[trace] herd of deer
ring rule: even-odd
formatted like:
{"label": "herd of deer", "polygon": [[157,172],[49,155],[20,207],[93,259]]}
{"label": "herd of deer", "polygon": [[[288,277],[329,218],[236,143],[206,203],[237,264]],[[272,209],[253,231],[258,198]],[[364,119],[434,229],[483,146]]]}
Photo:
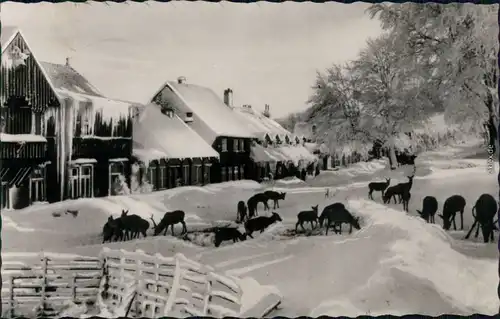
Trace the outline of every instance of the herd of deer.
{"label": "herd of deer", "polygon": [[[285,200],[286,192],[266,191],[252,196],[245,202],[240,200],[237,205],[237,223],[243,223],[245,232],[241,233],[237,228],[228,226],[210,228],[206,230],[215,234],[214,243],[217,248],[223,241],[243,241],[248,237],[253,238],[252,233],[258,231],[262,232],[272,224],[282,220],[279,214],[274,212],[269,216],[259,216],[257,209],[259,203],[264,204],[264,210],[271,210],[267,201],[272,200],[274,204],[273,209],[279,208],[279,200]],[[342,233],[342,223],[350,225],[350,234],[353,227],[360,230],[359,218],[350,213],[342,203],[337,202],[325,207],[318,217],[318,205],[313,206],[311,210],[298,212],[295,228],[296,233],[299,226],[305,231],[304,223],[310,223],[312,229],[326,225],[326,236],[330,227],[333,226],[335,233]],[[137,215],[128,215],[128,211],[122,210],[121,216],[115,219],[110,216],[103,228],[103,242],[138,238],[141,234],[145,237],[150,225],[148,221]],[[478,238],[479,228],[483,231],[484,243],[494,240],[493,230],[498,229],[494,217],[497,212],[497,203],[493,196],[483,193],[478,199],[472,209],[474,222],[465,239],[469,238],[472,231],[477,226],[475,237]],[[408,208],[415,171],[413,171],[413,175],[408,177],[408,182],[390,186],[391,179],[387,178],[385,182],[372,182],[368,184],[368,197],[373,200],[373,192],[381,192],[384,204],[389,204],[392,198],[395,203],[402,203],[404,211],[409,212]],[[442,213],[437,215],[443,220],[443,229],[449,230],[453,223],[453,229],[457,229],[455,220],[456,214],[460,212],[461,230],[463,230],[463,217],[466,201],[461,195],[453,195],[445,200]],[[158,225],[151,216],[154,236],[167,233],[169,226],[174,236],[174,225],[181,223],[183,227],[182,234],[187,233],[184,211],[180,210],[165,213]],[[423,200],[423,208],[417,212],[427,223],[435,223],[434,217],[438,209],[438,200],[432,196],[426,196]]]}
{"label": "herd of deer", "polygon": [[[489,194],[484,193],[478,198],[472,209],[472,214],[474,222],[470,230],[465,237],[465,240],[469,238],[472,231],[477,226],[475,237],[477,238],[479,234],[480,227],[483,234],[484,242],[494,241],[494,230],[498,230],[496,224],[499,220],[493,221],[497,211],[497,201]],[[372,182],[368,184],[369,191],[367,196],[373,200],[372,192],[377,191],[382,192],[382,199],[385,204],[389,204],[392,198],[396,204],[396,196],[403,205],[403,209],[407,212],[409,211],[408,206],[411,196],[410,192],[413,185],[413,181],[414,175],[408,177],[409,181],[405,183],[400,183],[396,185],[389,187],[391,178],[385,180],[387,182]],[[442,214],[437,214],[443,221],[443,230],[450,230],[452,222],[454,230],[457,230],[455,219],[457,213],[460,213],[461,229],[463,231],[463,216],[466,203],[465,198],[457,194],[449,197],[444,201]],[[438,202],[436,198],[432,196],[426,196],[423,200],[423,206],[422,210],[416,210],[420,217],[421,217],[429,223],[435,223],[434,217],[438,209]]]}

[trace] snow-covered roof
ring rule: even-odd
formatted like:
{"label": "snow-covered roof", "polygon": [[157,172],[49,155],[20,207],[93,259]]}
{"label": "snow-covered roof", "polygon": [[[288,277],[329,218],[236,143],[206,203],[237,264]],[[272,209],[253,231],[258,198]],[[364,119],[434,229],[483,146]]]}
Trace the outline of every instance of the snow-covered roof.
{"label": "snow-covered roof", "polygon": [[104,96],[83,76],[75,70],[70,66],[40,61],[40,64],[45,71],[50,81],[55,89],[62,89],[73,92],[78,93],[102,97]]}
{"label": "snow-covered roof", "polygon": [[75,102],[79,102],[88,103],[92,105],[94,112],[99,112],[101,115],[103,120],[107,120],[115,118],[124,117],[128,117],[130,114],[130,108],[133,106],[138,106],[138,103],[116,100],[103,97],[72,92],[65,89],[56,89],[55,91],[59,99],[69,99]]}
{"label": "snow-covered roof", "polygon": [[256,162],[279,162],[277,161],[286,162],[290,161],[297,165],[298,165],[300,160],[306,163],[317,161],[318,158],[310,152],[302,145],[287,145],[276,148],[272,147],[264,147],[258,144],[256,144],[251,146],[251,155],[252,159]]}
{"label": "snow-covered roof", "polygon": [[271,147],[266,148],[258,144],[252,145],[250,155],[254,162],[258,163],[273,162],[284,161],[288,161],[289,159],[276,149]]}
{"label": "snow-covered roof", "polygon": [[306,142],[305,144],[304,142],[304,147],[310,151],[312,153],[318,151],[321,153],[325,154],[330,152],[329,148],[323,143],[319,144],[318,143],[314,143]]}
{"label": "snow-covered roof", "polygon": [[2,52],[14,38],[16,34],[17,34],[19,30],[17,27],[13,26],[2,26],[1,29],[0,40],[2,48]]}
{"label": "snow-covered roof", "polygon": [[220,155],[200,136],[184,122],[181,118],[174,114],[170,117],[162,113],[159,105],[152,103],[145,106],[140,109],[140,115],[133,125],[134,154],[142,161],[147,162],[164,158],[175,158],[179,159],[188,158],[217,157]]}
{"label": "snow-covered roof", "polygon": [[310,124],[303,122],[297,122],[294,127],[293,131],[294,135],[303,138],[301,137],[311,138],[313,134],[312,133],[312,127]]}
{"label": "snow-covered roof", "polygon": [[0,141],[5,142],[47,142],[47,140],[43,136],[32,134],[12,134],[0,133]]}
{"label": "snow-covered roof", "polygon": [[173,81],[168,81],[163,88],[167,85],[183,102],[183,103],[213,131],[213,136],[205,137],[208,140],[214,140],[218,136],[224,136],[246,138],[252,138],[256,137],[252,130],[247,127],[246,122],[221,100],[211,89],[197,85],[184,83],[181,84]]}
{"label": "snow-covered roof", "polygon": [[247,124],[247,127],[253,131],[260,139],[264,139],[266,134],[273,139],[278,135],[282,140],[286,135],[291,139],[293,138],[292,134],[275,121],[267,117],[251,108],[251,107],[244,106],[242,107],[235,107],[234,110],[237,113],[244,119]]}
{"label": "snow-covered roof", "polygon": [[282,153],[291,161],[296,165],[301,161],[308,163],[317,161],[318,157],[313,154],[307,150],[304,146],[300,145],[296,145],[290,146],[291,145],[287,145],[285,146],[279,147],[278,150]]}

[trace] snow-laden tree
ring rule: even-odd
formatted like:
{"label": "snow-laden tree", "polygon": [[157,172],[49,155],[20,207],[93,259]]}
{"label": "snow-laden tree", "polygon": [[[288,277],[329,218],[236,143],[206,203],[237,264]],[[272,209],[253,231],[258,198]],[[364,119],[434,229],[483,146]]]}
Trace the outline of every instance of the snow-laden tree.
{"label": "snow-laden tree", "polygon": [[318,134],[315,137],[321,142],[326,144],[330,149],[334,150],[344,145],[354,143],[352,142],[365,143],[371,141],[371,134],[360,125],[361,113],[360,104],[357,98],[361,88],[359,79],[351,70],[351,65],[347,64],[341,65],[335,64],[323,72],[318,72],[315,83],[312,88],[313,92],[307,103],[312,107],[305,113],[306,120],[313,121],[316,125]]}
{"label": "snow-laden tree", "polygon": [[396,164],[395,151],[396,139],[401,132],[411,131],[417,123],[427,120],[432,111],[436,109],[435,103],[426,90],[426,74],[417,69],[413,68],[414,63],[407,65],[407,59],[416,59],[416,57],[407,57],[394,40],[392,33],[384,33],[379,38],[367,40],[367,47],[360,52],[358,59],[354,61],[351,70],[359,80],[361,87],[358,99],[362,105],[361,126],[369,130],[372,137],[384,141],[390,150],[391,162]]}
{"label": "snow-laden tree", "polygon": [[399,56],[402,63],[416,70],[420,69],[427,79],[427,94],[438,103],[442,103],[448,115],[456,122],[472,120],[485,124],[490,138],[489,144],[494,148],[497,135],[498,113],[497,77],[498,75],[496,58],[498,50],[498,5],[480,5],[457,3],[443,5],[431,3],[420,4],[412,3],[403,4],[375,4],[369,7],[368,11],[372,18],[378,17],[386,31],[390,31],[393,41],[404,53]]}

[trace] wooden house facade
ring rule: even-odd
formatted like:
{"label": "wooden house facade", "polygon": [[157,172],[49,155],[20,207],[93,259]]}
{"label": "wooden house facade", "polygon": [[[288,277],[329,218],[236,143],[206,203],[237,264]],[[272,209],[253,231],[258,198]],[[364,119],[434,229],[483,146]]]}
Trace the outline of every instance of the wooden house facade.
{"label": "wooden house facade", "polygon": [[[255,136],[253,132],[247,128],[246,123],[227,105],[210,89],[200,86],[187,83],[185,78],[181,77],[176,81],[167,81],[153,97],[151,101],[165,109],[172,110],[181,117],[189,115],[191,120],[189,127],[205,140],[220,156],[211,159],[210,182],[215,183],[250,178],[247,169],[251,164],[250,149],[252,140]],[[231,92],[225,91],[225,100],[230,99]]]}
{"label": "wooden house facade", "polygon": [[253,140],[251,148],[251,179],[260,180],[267,178],[271,175],[276,179],[292,176],[298,176],[301,169],[313,165],[317,162],[317,157],[304,147],[302,141],[284,128],[278,123],[270,118],[270,114],[269,105],[266,105],[264,112],[260,113],[255,110],[249,105],[233,108],[247,123],[247,126],[255,132],[256,138]]}
{"label": "wooden house facade", "polygon": [[113,183],[120,176],[128,176],[129,164],[132,153],[132,134],[131,119],[129,110],[130,104],[105,98],[82,76],[68,64],[62,65],[42,62],[37,60],[21,32],[17,28],[2,27],[1,103],[2,119],[0,142],[2,189],[1,196],[2,208],[22,208],[36,202],[55,202],[70,198],[105,196],[112,193]]}
{"label": "wooden house facade", "polygon": [[151,103],[143,107],[134,108],[133,133],[133,148],[134,160],[132,164],[131,193],[142,193],[173,188],[178,186],[203,185],[210,183],[211,179],[211,166],[219,158],[219,154],[200,136],[190,127],[194,120],[191,113],[183,114],[176,114],[175,110],[163,107],[155,103]]}

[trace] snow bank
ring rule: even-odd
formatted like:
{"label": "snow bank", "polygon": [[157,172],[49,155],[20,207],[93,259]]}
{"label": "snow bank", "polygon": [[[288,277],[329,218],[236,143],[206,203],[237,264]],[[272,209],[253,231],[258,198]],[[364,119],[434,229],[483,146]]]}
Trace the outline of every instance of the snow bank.
{"label": "snow bank", "polygon": [[[343,299],[331,300],[322,303],[311,312],[310,316],[328,315],[333,316],[345,315],[349,316],[390,314],[397,315],[416,311],[411,301],[405,300],[408,295],[415,296],[415,291],[419,291],[421,299],[413,303],[421,305],[434,303],[433,298],[438,298],[427,292],[437,292],[437,296],[452,304],[456,311],[462,314],[482,313],[489,314],[497,314],[497,282],[490,279],[497,277],[497,260],[478,260],[464,255],[451,248],[452,239],[439,225],[429,225],[420,219],[371,201],[361,200],[350,200],[347,205],[351,211],[363,218],[361,231],[364,235],[372,236],[374,241],[381,232],[390,233],[393,239],[388,256],[381,260],[376,271],[365,285],[354,290]],[[410,287],[416,287],[411,294],[409,292]],[[421,310],[427,312],[427,308]]]}
{"label": "snow bank", "polygon": [[294,177],[290,178],[287,178],[273,181],[275,182],[273,183],[278,186],[289,186],[298,187],[307,185],[304,181],[298,178]]}
{"label": "snow bank", "polygon": [[275,294],[281,296],[280,292],[275,286],[269,285],[261,285],[254,279],[250,277],[238,278],[234,277],[243,292],[240,302],[241,304],[240,314],[244,313],[256,305],[261,299],[263,297],[270,294]]}
{"label": "snow bank", "polygon": [[254,181],[250,180],[240,180],[238,181],[233,181],[214,184],[211,184],[204,187],[206,189],[212,191],[221,191],[228,188],[234,188],[248,190],[256,190],[262,188],[262,186],[258,183]]}

